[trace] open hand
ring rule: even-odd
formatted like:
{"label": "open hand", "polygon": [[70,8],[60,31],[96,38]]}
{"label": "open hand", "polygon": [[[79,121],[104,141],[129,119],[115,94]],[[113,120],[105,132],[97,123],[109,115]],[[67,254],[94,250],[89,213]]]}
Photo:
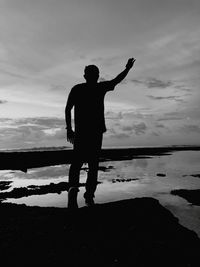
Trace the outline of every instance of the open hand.
{"label": "open hand", "polygon": [[129,58],[127,64],[126,63],[126,68],[131,69],[132,68],[134,63],[134,62],[137,60],[133,58]]}
{"label": "open hand", "polygon": [[68,128],[67,133],[67,141],[73,144],[74,144],[75,134],[73,130],[71,129],[69,130]]}

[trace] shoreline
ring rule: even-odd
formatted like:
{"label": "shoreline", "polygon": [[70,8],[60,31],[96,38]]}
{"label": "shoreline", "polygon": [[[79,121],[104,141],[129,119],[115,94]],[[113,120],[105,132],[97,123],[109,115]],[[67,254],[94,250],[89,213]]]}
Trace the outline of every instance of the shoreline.
{"label": "shoreline", "polygon": [[[70,164],[73,152],[72,148],[65,150],[56,150],[40,151],[18,152],[0,152],[0,159],[1,163],[0,170],[20,170],[24,172],[31,168],[37,168],[42,167],[59,165],[66,164]],[[176,151],[200,151],[200,146],[171,146],[167,147],[147,147],[125,148],[117,148],[113,149],[109,148],[104,148],[101,150],[99,162],[103,162],[108,161],[113,161],[130,160],[136,158],[148,158],[154,156],[170,155],[172,153]]]}

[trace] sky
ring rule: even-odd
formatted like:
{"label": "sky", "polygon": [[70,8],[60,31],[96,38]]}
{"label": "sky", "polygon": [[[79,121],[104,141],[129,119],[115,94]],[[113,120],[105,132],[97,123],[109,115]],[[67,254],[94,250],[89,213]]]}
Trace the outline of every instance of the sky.
{"label": "sky", "polygon": [[116,87],[114,91],[107,94],[105,100],[105,114],[107,129],[103,142],[103,146],[138,146],[171,145],[199,145],[200,135],[200,39],[200,0],[194,0],[83,0],[0,0],[0,149],[25,148],[55,146],[71,146],[67,143],[64,116],[64,111],[68,95],[71,89],[75,84],[84,82],[83,71],[86,65],[95,64],[99,67],[101,79],[112,79],[124,69],[128,58],[132,57],[136,58],[135,64],[124,81]]}

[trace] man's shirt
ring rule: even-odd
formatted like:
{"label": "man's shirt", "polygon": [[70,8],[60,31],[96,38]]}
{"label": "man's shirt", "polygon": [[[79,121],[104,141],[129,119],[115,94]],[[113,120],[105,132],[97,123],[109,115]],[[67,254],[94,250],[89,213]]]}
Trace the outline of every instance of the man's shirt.
{"label": "man's shirt", "polygon": [[90,131],[94,132],[102,132],[102,133],[106,131],[105,119],[104,114],[104,100],[105,94],[109,91],[113,90],[116,84],[112,81],[108,81],[90,84],[91,83],[84,83],[76,85],[72,88],[68,98],[68,100],[73,107],[74,105],[74,109],[75,131],[77,133],[82,133]]}

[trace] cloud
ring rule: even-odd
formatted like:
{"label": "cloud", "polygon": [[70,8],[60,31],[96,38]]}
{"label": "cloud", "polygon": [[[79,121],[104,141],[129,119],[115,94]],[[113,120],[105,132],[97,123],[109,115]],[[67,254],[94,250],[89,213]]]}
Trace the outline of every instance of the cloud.
{"label": "cloud", "polygon": [[4,104],[8,102],[9,101],[4,100],[0,100],[0,104]]}
{"label": "cloud", "polygon": [[126,132],[133,132],[137,135],[144,134],[146,132],[147,128],[146,124],[143,122],[139,122],[141,123],[135,124],[130,125],[122,126],[122,130]]}
{"label": "cloud", "polygon": [[172,85],[173,83],[170,81],[165,81],[159,80],[155,78],[153,78],[149,79],[146,83],[148,88],[166,88]]}
{"label": "cloud", "polygon": [[122,119],[124,114],[123,115],[121,111],[119,112],[107,111],[105,114],[106,121],[107,120],[111,120],[109,119],[114,120],[118,120]]}
{"label": "cloud", "polygon": [[153,136],[160,136],[160,133],[154,131],[150,134]]}
{"label": "cloud", "polygon": [[140,123],[133,124],[131,125],[127,125],[119,124],[118,127],[113,127],[108,130],[108,133],[110,137],[119,138],[128,138],[134,135],[138,135],[145,134],[147,130],[147,126],[146,125],[144,122],[140,122]]}
{"label": "cloud", "polygon": [[180,101],[180,99],[181,101],[180,96],[159,96],[147,95],[148,98],[155,100],[171,100]]}
{"label": "cloud", "polygon": [[147,127],[145,123],[143,122],[133,125],[133,130],[134,130],[136,135],[145,134],[145,133],[147,129]]}
{"label": "cloud", "polygon": [[41,129],[52,128],[64,127],[65,126],[65,122],[63,118],[51,117],[36,117],[34,118],[25,118],[17,119],[13,120],[13,124],[17,125],[15,126],[27,125],[25,124],[35,126],[41,128]]}
{"label": "cloud", "polygon": [[120,112],[116,111],[110,111],[106,112],[106,123],[108,131],[107,130],[106,137],[113,138],[124,138],[124,140],[131,137],[136,136],[140,136],[146,134],[147,131],[149,127],[153,127],[153,124],[155,120],[153,117],[153,114],[149,114],[149,109],[145,108],[135,108],[130,110],[123,110],[122,108]]}
{"label": "cloud", "polygon": [[[24,79],[28,79],[28,76],[22,75],[18,73],[13,72],[15,71],[10,71],[9,69],[9,71],[4,69],[0,69],[1,73],[2,73],[8,76],[15,78]],[[5,67],[7,67],[6,65]]]}
{"label": "cloud", "polygon": [[200,133],[200,125],[190,124],[186,125],[185,125],[180,128],[181,132],[188,133],[189,134],[193,132],[194,133]]}
{"label": "cloud", "polygon": [[160,128],[166,128],[165,125],[161,124],[162,123],[157,123],[155,126],[155,127]]}
{"label": "cloud", "polygon": [[128,138],[131,136],[129,134],[123,133],[116,133],[112,135],[110,135],[111,138],[124,139]]}
{"label": "cloud", "polygon": [[159,117],[158,117],[157,121],[166,121],[170,120],[168,121],[182,120],[186,119],[186,118],[185,114],[177,111],[172,111],[174,112],[168,112],[163,114]]}
{"label": "cloud", "polygon": [[123,126],[122,129],[124,131],[128,131],[128,132],[133,130],[134,129],[133,125],[129,125],[131,126]]}
{"label": "cloud", "polygon": [[179,91],[180,91],[189,92],[187,93],[194,91],[190,88],[187,88],[183,85],[175,85],[177,86],[173,86]]}
{"label": "cloud", "polygon": [[156,120],[159,121],[173,121],[178,120],[182,120],[185,118],[182,116],[165,116],[164,114],[164,116]]}
{"label": "cloud", "polygon": [[157,88],[164,89],[169,87],[173,85],[173,82],[171,81],[165,81],[154,78],[148,78],[144,80],[134,79],[131,80],[133,83],[145,85],[148,88]]}
{"label": "cloud", "polygon": [[40,118],[36,117],[36,118],[12,119],[5,119],[7,118],[0,119],[0,124],[1,128],[0,133],[0,147],[5,148],[17,148],[49,146],[66,145],[66,130],[64,129],[65,123],[64,119],[52,117],[53,118],[45,118],[47,117]]}

